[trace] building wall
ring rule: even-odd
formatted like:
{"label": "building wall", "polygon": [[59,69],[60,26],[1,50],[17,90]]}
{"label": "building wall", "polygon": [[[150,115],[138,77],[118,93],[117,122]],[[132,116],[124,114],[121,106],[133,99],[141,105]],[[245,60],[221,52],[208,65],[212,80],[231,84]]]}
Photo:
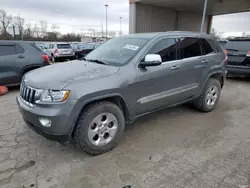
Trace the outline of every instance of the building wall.
{"label": "building wall", "polygon": [[[202,18],[202,14],[195,13],[189,12],[182,12],[167,8],[148,5],[137,3],[131,3],[130,6],[130,33],[153,32],[171,31],[175,30],[184,31],[194,31],[199,32],[200,30]],[[204,26],[204,32],[208,31],[209,24],[208,20],[209,16],[207,16]]]}
{"label": "building wall", "polygon": [[136,4],[136,32],[152,32],[163,31],[174,30],[175,28],[175,23],[176,15],[174,10],[158,7],[147,5],[140,4]]}

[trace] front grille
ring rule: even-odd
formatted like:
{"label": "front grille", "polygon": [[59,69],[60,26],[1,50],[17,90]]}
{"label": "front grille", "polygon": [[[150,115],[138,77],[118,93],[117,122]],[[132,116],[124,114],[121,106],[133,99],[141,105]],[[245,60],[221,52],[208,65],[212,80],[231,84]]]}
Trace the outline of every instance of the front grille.
{"label": "front grille", "polygon": [[35,98],[36,90],[27,86],[23,83],[21,84],[20,93],[20,97],[27,103],[31,105],[33,105],[35,102]]}

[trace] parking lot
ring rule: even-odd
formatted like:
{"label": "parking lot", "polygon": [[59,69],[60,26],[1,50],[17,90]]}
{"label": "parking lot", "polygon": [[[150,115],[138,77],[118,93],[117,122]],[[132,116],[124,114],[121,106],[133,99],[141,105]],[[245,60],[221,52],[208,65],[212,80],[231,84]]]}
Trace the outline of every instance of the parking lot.
{"label": "parking lot", "polygon": [[127,185],[138,188],[142,187],[147,188],[157,187],[162,188],[184,187],[189,188],[206,188],[210,187],[227,188],[247,188],[250,184],[250,115],[250,95],[249,80],[243,79],[228,79],[219,104],[216,110],[206,114],[198,112],[186,105],[161,111],[137,120],[134,124],[127,126],[123,139],[114,150],[102,155],[94,157],[81,152],[72,144],[65,146],[49,141],[30,130],[24,123],[18,110],[15,99],[18,94],[18,88],[14,88],[6,95],[0,97],[0,181],[0,187],[7,188],[26,188],[30,187],[47,188],[99,188],[103,187],[120,188]]}

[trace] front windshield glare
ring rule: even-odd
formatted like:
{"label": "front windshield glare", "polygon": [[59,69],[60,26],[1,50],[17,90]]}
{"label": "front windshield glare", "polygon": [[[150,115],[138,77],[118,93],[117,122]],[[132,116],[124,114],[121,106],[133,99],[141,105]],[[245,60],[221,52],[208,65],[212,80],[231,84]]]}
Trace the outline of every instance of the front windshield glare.
{"label": "front windshield glare", "polygon": [[125,64],[130,60],[135,57],[135,56],[146,43],[148,39],[139,38],[123,37],[118,37],[120,38],[115,38],[110,40],[103,44],[86,56],[86,59],[93,60],[98,60],[106,63],[110,65],[119,66],[121,66]]}

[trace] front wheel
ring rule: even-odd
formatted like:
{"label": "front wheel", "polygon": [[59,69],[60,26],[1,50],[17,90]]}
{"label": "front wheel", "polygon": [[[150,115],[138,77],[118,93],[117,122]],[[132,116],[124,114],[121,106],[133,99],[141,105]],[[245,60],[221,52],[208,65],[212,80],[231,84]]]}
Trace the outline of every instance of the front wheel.
{"label": "front wheel", "polygon": [[124,130],[125,124],[125,120],[124,115],[121,109],[116,105],[110,102],[103,101],[101,102],[95,103],[87,107],[81,114],[78,120],[75,130],[74,135],[74,139],[77,146],[84,151],[92,155],[98,155],[106,152],[114,148],[122,136]]}
{"label": "front wheel", "polygon": [[201,94],[193,103],[195,108],[203,112],[209,112],[215,109],[216,106],[219,100],[221,92],[221,86],[220,82],[216,79],[215,78],[211,78],[207,81],[206,85]]}

